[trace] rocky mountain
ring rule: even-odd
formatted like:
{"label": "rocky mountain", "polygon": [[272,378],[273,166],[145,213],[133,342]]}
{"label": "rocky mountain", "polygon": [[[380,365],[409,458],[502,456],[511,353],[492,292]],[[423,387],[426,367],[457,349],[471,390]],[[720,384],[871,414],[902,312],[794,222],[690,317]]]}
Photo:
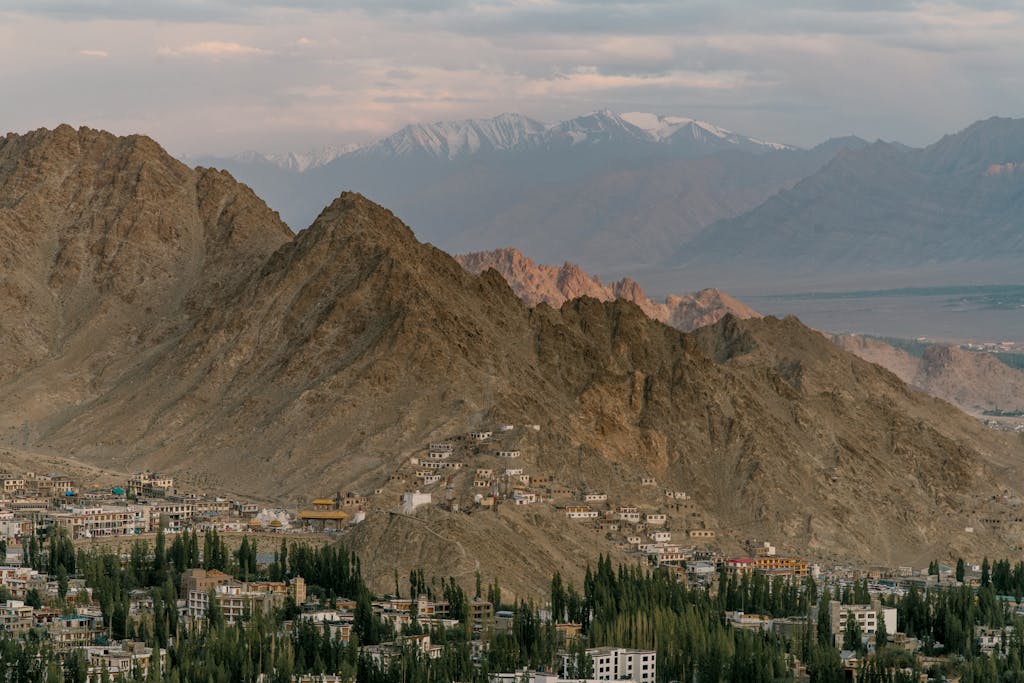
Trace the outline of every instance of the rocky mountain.
{"label": "rocky mountain", "polygon": [[[689,335],[651,319],[634,303],[582,297],[560,306],[526,306],[496,270],[471,274],[445,253],[419,241],[394,214],[357,194],[343,193],[308,228],[291,238],[273,212],[225,173],[184,168],[149,139],[62,128],[5,138],[0,146],[0,234],[4,244],[0,435],[27,448],[60,452],[115,471],[151,467],[175,472],[185,485],[293,503],[336,490],[374,491],[370,524],[352,535],[385,580],[424,558],[469,583],[476,568],[518,591],[543,591],[552,566],[579,573],[582,560],[614,547],[547,507],[503,506],[499,513],[463,515],[434,508],[413,520],[389,516],[400,492],[417,485],[402,474],[426,443],[498,423],[533,424],[522,467],[579,489],[601,489],[627,501],[647,475],[664,488],[687,491],[722,548],[738,548],[737,538],[769,538],[793,552],[893,563],[953,554],[993,554],[1022,543],[1016,526],[987,527],[978,520],[996,490],[1017,497],[1022,443],[984,428],[952,406],[911,390],[894,375],[843,351],[795,319],[722,319]],[[468,467],[452,484],[472,500],[472,473]]]}
{"label": "rocky mountain", "polygon": [[707,289],[678,296],[672,294],[661,303],[648,298],[638,283],[627,277],[605,286],[598,277],[592,277],[575,264],[566,263],[559,267],[537,264],[513,247],[486,252],[477,252],[454,257],[468,271],[478,274],[488,269],[494,269],[502,275],[516,293],[527,305],[534,306],[542,302],[559,309],[566,301],[584,296],[606,301],[621,299],[635,304],[649,317],[684,331],[690,331],[716,322],[728,314],[741,318],[759,317],[758,313],[741,302],[715,289]]}
{"label": "rocky mountain", "polygon": [[388,206],[414,226],[419,239],[432,242],[453,253],[492,249],[511,242],[549,262],[574,261],[601,271],[624,271],[660,262],[703,228],[719,219],[739,215],[822,167],[839,149],[866,144],[852,137],[807,151],[765,142],[689,118],[600,111],[559,123],[545,124],[515,113],[491,118],[413,125],[325,164],[297,174],[263,163],[250,163],[237,159],[203,158],[198,163],[224,168],[252,186],[298,230],[315,219],[315,208],[328,202],[343,188],[354,189]]}
{"label": "rocky mountain", "polygon": [[715,223],[677,251],[677,263],[694,277],[711,276],[709,282],[725,284],[764,281],[835,283],[842,279],[877,285],[881,275],[920,273],[924,279],[947,284],[956,278],[995,283],[1016,281],[1024,245],[1020,217],[1024,211],[1024,173],[1019,172],[1024,158],[1024,119],[993,118],[976,123],[921,150],[883,142],[841,154],[818,171],[744,215]]}
{"label": "rocky mountain", "polygon": [[1024,409],[1024,372],[1007,366],[991,354],[965,350],[954,346],[937,344],[930,346],[918,357],[877,339],[855,335],[837,335],[832,338],[840,347],[889,370],[905,382],[958,406],[968,412],[976,415],[993,410],[1014,411]]}

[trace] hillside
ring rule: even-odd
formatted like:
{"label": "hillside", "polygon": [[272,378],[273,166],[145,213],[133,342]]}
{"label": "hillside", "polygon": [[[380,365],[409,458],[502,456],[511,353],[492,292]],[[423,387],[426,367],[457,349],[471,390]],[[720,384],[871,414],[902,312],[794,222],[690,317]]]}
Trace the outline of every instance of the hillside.
{"label": "hillside", "polygon": [[855,335],[837,335],[832,338],[839,346],[862,358],[887,368],[904,381],[976,415],[993,410],[1015,411],[1024,408],[1024,372],[1007,366],[991,354],[964,350],[954,346],[934,345],[928,347],[919,358],[879,340]]}
{"label": "hillside", "polygon": [[[744,537],[773,538],[780,547],[814,556],[897,563],[950,553],[993,554],[1022,543],[1017,526],[986,528],[978,520],[996,490],[1015,497],[1022,443],[988,430],[947,404],[912,391],[894,375],[845,352],[795,319],[739,319],[730,315],[689,335],[650,319],[633,303],[581,297],[560,306],[526,306],[495,270],[473,276],[441,250],[420,242],[394,214],[357,194],[343,193],[308,228],[289,240],[273,213],[227,175],[183,168],[150,141],[63,128],[4,139],[0,174],[6,253],[26,253],[14,239],[35,245],[34,258],[11,259],[4,278],[28,294],[5,297],[4,336],[27,341],[3,347],[6,374],[0,386],[0,432],[27,449],[52,449],[110,469],[156,468],[173,472],[190,485],[295,503],[336,490],[373,491],[369,526],[354,533],[360,547],[392,548],[372,571],[402,573],[423,556],[464,573],[477,564],[522,591],[543,590],[541,568],[576,566],[613,545],[605,539],[576,545],[580,527],[547,507],[465,515],[432,509],[417,517],[437,532],[413,535],[385,517],[402,491],[418,485],[404,473],[429,442],[502,423],[539,425],[524,438],[521,465],[532,476],[580,490],[604,490],[624,503],[637,497],[643,476],[656,479],[643,504],[672,514],[680,527],[716,530],[720,547],[735,549]],[[54,266],[83,225],[93,237],[74,260],[86,297],[70,297]],[[60,319],[85,319],[93,341],[41,324],[59,302]],[[452,482],[458,492],[473,491],[473,467],[494,455],[467,453],[468,465]],[[670,508],[658,490],[687,491],[698,517]],[[98,348],[117,349],[117,363],[82,362]],[[126,245],[112,257],[104,248],[121,225]],[[523,563],[504,565],[503,545],[514,545]],[[201,201],[203,177],[221,189]],[[44,343],[33,345],[21,329],[31,329]],[[107,310],[139,322],[126,327]],[[443,482],[422,487],[442,497]]]}
{"label": "hillside", "polygon": [[976,123],[921,150],[883,142],[841,154],[823,168],[744,215],[713,224],[676,253],[676,263],[693,277],[714,276],[714,283],[773,282],[773,286],[846,281],[876,288],[880,276],[903,276],[917,272],[943,284],[970,273],[974,282],[1015,282],[1024,246],[1019,217],[1024,209],[1024,172],[1024,119],[990,119]]}
{"label": "hillside", "polygon": [[758,313],[741,302],[713,288],[681,295],[670,295],[662,303],[650,299],[636,282],[627,277],[605,286],[598,278],[589,275],[575,264],[566,263],[559,267],[537,264],[513,247],[486,252],[479,252],[455,256],[456,260],[470,272],[478,274],[489,268],[496,270],[510,285],[515,293],[530,307],[542,302],[559,309],[566,301],[584,296],[606,301],[621,299],[636,304],[647,316],[683,331],[689,331],[718,321],[728,313],[740,318],[758,317]]}

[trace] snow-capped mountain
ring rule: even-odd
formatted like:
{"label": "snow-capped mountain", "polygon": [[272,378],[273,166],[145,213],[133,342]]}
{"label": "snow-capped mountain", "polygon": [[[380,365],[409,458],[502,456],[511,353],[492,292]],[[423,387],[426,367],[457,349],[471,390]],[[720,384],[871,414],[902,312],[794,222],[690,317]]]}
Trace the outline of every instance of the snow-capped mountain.
{"label": "snow-capped mountain", "polygon": [[423,124],[412,124],[377,142],[363,148],[358,152],[362,156],[374,155],[393,156],[425,155],[439,159],[455,159],[483,152],[512,150],[530,147],[539,140],[547,129],[545,124],[520,114],[508,113],[488,119],[471,119]]}
{"label": "snow-capped mountain", "polygon": [[619,114],[609,110],[600,110],[564,121],[548,124],[521,114],[507,113],[491,118],[471,119],[411,124],[380,140],[364,145],[326,146],[303,153],[267,153],[248,151],[229,157],[181,157],[189,165],[276,167],[287,172],[301,173],[325,166],[343,157],[358,159],[424,159],[453,161],[486,154],[580,147],[590,148],[604,144],[629,145],[641,154],[660,151],[670,155],[699,156],[727,149],[737,149],[754,153],[794,149],[788,146],[735,133],[710,123],[683,117],[634,112]]}
{"label": "snow-capped mountain", "polygon": [[789,146],[779,143],[763,141],[752,137],[738,134],[710,123],[685,117],[663,116],[640,112],[630,112],[620,115],[621,119],[642,130],[655,140],[669,144],[691,144],[695,143],[716,146],[732,146],[746,148],[761,148],[765,150],[778,150],[793,149]]}
{"label": "snow-capped mountain", "polygon": [[732,148],[753,152],[792,149],[786,145],[764,141],[735,133],[712,124],[688,118],[635,112],[621,115],[609,110],[601,110],[549,125],[519,114],[508,113],[489,119],[473,119],[409,125],[388,137],[359,149],[356,154],[366,157],[394,157],[417,156],[453,160],[488,152],[504,152],[611,143],[637,144],[643,146],[654,144],[688,148],[692,153],[709,152]]}

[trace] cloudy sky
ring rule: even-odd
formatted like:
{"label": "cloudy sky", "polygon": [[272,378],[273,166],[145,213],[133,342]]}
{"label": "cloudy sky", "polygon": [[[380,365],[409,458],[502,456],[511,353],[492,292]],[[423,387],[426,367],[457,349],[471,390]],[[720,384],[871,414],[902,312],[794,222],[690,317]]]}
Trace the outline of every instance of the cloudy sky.
{"label": "cloudy sky", "polygon": [[602,108],[694,116],[757,137],[804,145],[847,133],[920,145],[990,115],[1024,116],[1024,4],[1018,1],[906,2],[899,0],[521,0],[506,1],[434,0],[295,0],[0,0],[0,130],[21,131],[62,122],[100,127],[120,133],[146,132],[178,154],[303,150],[319,145],[367,141],[411,122],[486,116],[514,110],[551,122]]}

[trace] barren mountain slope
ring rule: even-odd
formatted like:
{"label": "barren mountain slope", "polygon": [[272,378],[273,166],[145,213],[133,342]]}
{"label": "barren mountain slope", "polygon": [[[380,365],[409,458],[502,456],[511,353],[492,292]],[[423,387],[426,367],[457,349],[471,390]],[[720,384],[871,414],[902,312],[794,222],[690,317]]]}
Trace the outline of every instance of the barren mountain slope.
{"label": "barren mountain slope", "polygon": [[[473,276],[442,251],[418,242],[393,213],[348,192],[334,201],[309,228],[237,273],[215,258],[202,258],[194,271],[197,282],[221,281],[212,306],[197,295],[178,308],[183,319],[172,334],[131,361],[130,330],[108,325],[104,331],[129,357],[116,381],[96,381],[98,370],[55,351],[0,385],[0,418],[7,434],[28,432],[35,447],[57,449],[111,468],[158,467],[224,492],[250,493],[289,502],[341,489],[397,491],[387,480],[428,442],[502,421],[540,424],[522,461],[531,474],[615,494],[639,488],[642,476],[654,476],[662,487],[689,492],[724,546],[746,537],[770,538],[792,551],[876,562],[915,561],[949,553],[1001,553],[1021,543],[1016,527],[989,529],[977,521],[982,502],[1018,481],[1021,443],[990,432],[947,404],[912,391],[892,374],[842,351],[795,320],[725,318],[689,336],[649,318],[634,303],[578,298],[555,308],[525,305],[495,270]],[[516,532],[532,513],[503,511],[489,520],[431,522],[435,530],[451,530],[473,560],[498,569],[499,540],[520,538],[543,556],[508,570],[524,588],[543,589],[542,569],[581,561],[566,538],[580,529],[546,512],[527,533]],[[90,390],[45,411],[17,396],[26,377],[57,382],[68,376]],[[388,569],[404,572],[420,558],[444,555],[453,564],[452,541],[439,532],[422,536],[424,545],[387,556]],[[101,291],[100,300],[142,317],[146,302]],[[405,533],[394,527],[362,538],[363,547],[400,542]],[[24,281],[44,292],[49,271],[22,270]],[[134,202],[130,188],[118,193],[127,211],[143,209],[149,200]],[[55,210],[70,211],[68,198],[54,193]],[[29,309],[49,302],[29,296],[22,305]],[[373,502],[381,516],[394,498]],[[582,544],[594,555],[605,546],[598,542]]]}
{"label": "barren mountain slope", "polygon": [[628,277],[605,286],[597,277],[592,277],[575,264],[566,263],[559,267],[537,264],[513,247],[486,252],[478,252],[455,256],[456,260],[471,273],[480,273],[489,268],[495,269],[508,281],[514,292],[530,307],[542,302],[559,309],[567,300],[588,296],[603,301],[622,299],[636,304],[650,317],[685,331],[713,323],[729,313],[741,318],[758,317],[758,313],[748,306],[716,289],[706,289],[693,293],[667,297],[664,302],[657,302],[648,298],[639,285]]}
{"label": "barren mountain slope", "polygon": [[119,137],[100,131],[62,126],[52,131],[42,130],[0,138],[0,242],[4,245],[0,275],[0,383],[8,379],[7,400],[28,409],[27,417],[49,418],[53,412],[97,395],[135,369],[152,349],[172,340],[193,310],[213,303],[291,235],[273,211],[224,172],[190,169],[168,156],[155,142],[143,136]]}
{"label": "barren mountain slope", "polygon": [[1024,372],[1007,366],[990,354],[970,351],[946,345],[934,345],[927,348],[921,359],[880,340],[854,335],[836,335],[831,338],[841,347],[865,359],[889,369],[907,383],[918,387],[932,395],[950,402],[975,415],[987,410],[1018,410],[1024,407]]}

